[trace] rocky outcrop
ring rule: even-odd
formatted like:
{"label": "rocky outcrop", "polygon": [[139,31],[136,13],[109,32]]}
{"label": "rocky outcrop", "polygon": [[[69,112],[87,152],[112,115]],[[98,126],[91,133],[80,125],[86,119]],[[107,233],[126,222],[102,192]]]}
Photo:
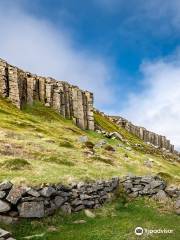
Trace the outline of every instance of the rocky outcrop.
{"label": "rocky outcrop", "polygon": [[165,149],[169,151],[170,152],[174,152],[174,145],[172,145],[168,139],[165,136],[159,135],[146,129],[142,127],[137,126],[133,124],[127,120],[121,117],[116,117],[110,116],[109,118],[118,125],[124,128],[131,133],[135,135],[144,141],[162,149]]}
{"label": "rocky outcrop", "polygon": [[35,101],[41,101],[45,106],[54,108],[56,111],[66,118],[73,119],[76,125],[83,129],[87,129],[94,130],[93,103],[93,94],[87,91],[82,91],[76,86],[71,85],[66,82],[62,81],[58,81],[52,78],[41,77],[22,70],[9,64],[5,60],[0,59],[0,95],[10,99],[14,105],[21,109],[26,104],[31,104]]}
{"label": "rocky outcrop", "polygon": [[[161,149],[173,153],[177,154],[179,153],[175,150],[174,149],[174,145],[172,145],[168,139],[164,136],[157,134],[146,129],[142,127],[137,126],[133,124],[127,120],[119,116],[109,116],[104,113],[97,110],[94,110],[99,114],[100,114],[105,117],[112,122],[127,130],[127,131],[141,139],[148,144],[152,145],[153,147]],[[102,130],[96,123],[95,126],[96,131],[101,131],[102,133]]]}

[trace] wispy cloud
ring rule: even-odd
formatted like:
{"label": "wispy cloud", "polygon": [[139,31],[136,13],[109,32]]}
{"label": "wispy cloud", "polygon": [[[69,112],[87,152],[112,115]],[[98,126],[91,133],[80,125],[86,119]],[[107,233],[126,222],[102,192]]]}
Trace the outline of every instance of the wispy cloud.
{"label": "wispy cloud", "polygon": [[130,120],[139,125],[146,127],[151,130],[169,137],[174,143],[179,150],[180,148],[180,129],[179,125],[180,119],[180,109],[179,105],[180,101],[180,53],[179,48],[175,53],[167,58],[162,59],[152,62],[144,62],[141,67],[141,71],[143,75],[143,79],[142,81],[143,87],[143,91],[139,94],[130,94],[127,103],[122,112],[122,114]]}
{"label": "wispy cloud", "polygon": [[55,29],[51,23],[43,19],[39,19],[26,12],[22,7],[19,1],[13,1],[17,4],[10,3],[12,5],[0,4],[0,27],[1,31],[0,44],[0,57],[6,59],[11,63],[32,72],[53,77],[60,80],[66,80],[73,84],[77,85],[84,89],[94,92],[96,103],[99,107],[103,104],[111,104],[114,100],[114,90],[111,83],[111,79],[113,75],[113,69],[110,68],[111,64],[107,61],[94,53],[77,46],[76,42],[73,41],[73,35],[68,30],[61,27],[59,29]]}

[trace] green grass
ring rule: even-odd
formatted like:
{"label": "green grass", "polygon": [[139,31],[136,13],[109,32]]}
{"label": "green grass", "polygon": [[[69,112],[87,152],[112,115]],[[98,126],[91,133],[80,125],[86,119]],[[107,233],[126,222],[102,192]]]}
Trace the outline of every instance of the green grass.
{"label": "green grass", "polygon": [[5,161],[0,164],[0,167],[3,168],[8,171],[9,170],[22,170],[26,168],[29,168],[30,166],[30,164],[27,160],[19,158],[14,158],[16,159],[9,159]]}
{"label": "green grass", "polygon": [[[171,212],[165,213],[161,210],[162,206],[155,206],[153,201],[142,199],[138,199],[127,203],[125,205],[119,200],[104,206],[100,209],[94,211],[95,214],[95,218],[89,218],[82,212],[66,216],[59,212],[55,215],[47,218],[40,221],[36,220],[32,221],[28,220],[22,220],[20,223],[13,226],[5,226],[5,228],[10,230],[16,238],[18,240],[28,236],[39,235],[39,237],[30,238],[36,240],[77,240],[128,240],[143,239],[162,240],[160,239],[169,240],[178,240],[180,233],[179,225],[180,221],[179,217]],[[138,226],[149,229],[170,229],[174,230],[174,234],[163,234],[145,235],[138,238],[134,233],[134,229]],[[72,222],[85,219],[86,223],[82,224],[76,224]]]}
{"label": "green grass", "polygon": [[[118,131],[131,145],[132,151],[126,150],[127,144],[122,142],[122,147],[117,147],[120,141],[106,138],[102,135],[92,131],[83,131],[74,125],[71,120],[65,119],[52,109],[43,106],[41,103],[37,102],[31,106],[27,106],[21,111],[16,108],[8,100],[0,99],[0,163],[1,169],[0,180],[8,179],[18,183],[23,182],[35,185],[44,182],[67,182],[91,179],[92,180],[104,178],[109,178],[115,175],[120,176],[130,173],[137,175],[155,174],[161,172],[172,176],[172,180],[177,182],[180,177],[179,167],[179,163],[168,161],[158,154],[153,154],[134,148],[134,143],[140,143],[144,146],[147,147],[142,141],[125,130],[120,128],[101,115],[95,113],[95,119],[98,124],[106,130],[111,131]],[[95,152],[93,156],[89,156],[85,153],[92,149],[93,145],[103,139],[108,143],[101,148],[94,148]],[[153,168],[149,169],[142,163],[149,158],[154,160]],[[89,138],[86,144],[80,142],[79,137],[85,135]],[[111,146],[116,150],[115,152],[104,150],[107,145]],[[17,162],[15,159],[21,159]],[[128,154],[128,158],[124,157]]]}

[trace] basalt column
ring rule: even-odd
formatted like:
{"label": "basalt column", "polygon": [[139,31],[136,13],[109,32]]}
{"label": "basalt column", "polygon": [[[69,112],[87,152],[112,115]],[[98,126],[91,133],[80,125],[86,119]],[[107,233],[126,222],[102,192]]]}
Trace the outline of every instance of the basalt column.
{"label": "basalt column", "polygon": [[4,61],[0,59],[0,95],[3,97],[8,97],[9,93],[9,87],[8,78],[8,74],[7,63]]}

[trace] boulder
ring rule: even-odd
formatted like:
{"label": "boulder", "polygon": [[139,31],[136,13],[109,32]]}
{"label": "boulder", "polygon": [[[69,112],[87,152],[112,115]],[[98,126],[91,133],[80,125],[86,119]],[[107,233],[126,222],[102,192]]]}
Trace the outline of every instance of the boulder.
{"label": "boulder", "polygon": [[87,217],[91,218],[95,218],[95,214],[91,211],[89,209],[85,209],[84,212]]}
{"label": "boulder", "polygon": [[41,218],[45,216],[44,205],[43,201],[39,202],[24,202],[18,205],[19,216],[23,218]]}
{"label": "boulder", "polygon": [[109,134],[111,135],[109,136],[114,137],[119,140],[123,141],[123,139],[122,135],[117,132],[113,132]]}
{"label": "boulder", "polygon": [[20,200],[23,195],[24,194],[26,193],[26,189],[22,187],[18,187],[14,186],[13,187],[10,191],[7,197],[6,196],[7,201],[8,201],[13,204],[15,205]]}
{"label": "boulder", "polygon": [[0,191],[9,190],[12,186],[13,184],[12,183],[8,181],[3,181],[5,182],[0,183]]}
{"label": "boulder", "polygon": [[8,212],[11,208],[10,204],[4,201],[0,200],[0,213]]}
{"label": "boulder", "polygon": [[99,140],[95,145],[95,147],[98,147],[96,148],[101,147],[107,143],[107,141],[106,141],[102,139],[103,140]]}

